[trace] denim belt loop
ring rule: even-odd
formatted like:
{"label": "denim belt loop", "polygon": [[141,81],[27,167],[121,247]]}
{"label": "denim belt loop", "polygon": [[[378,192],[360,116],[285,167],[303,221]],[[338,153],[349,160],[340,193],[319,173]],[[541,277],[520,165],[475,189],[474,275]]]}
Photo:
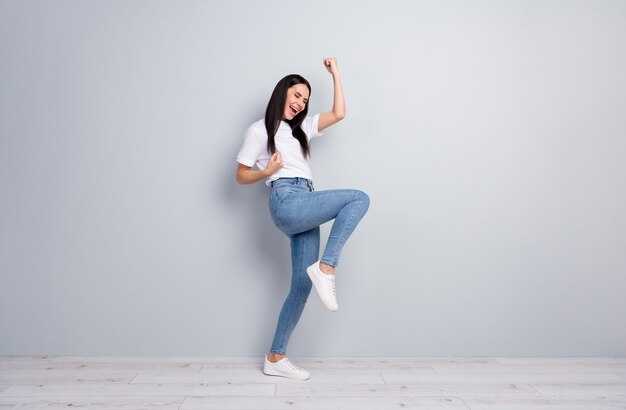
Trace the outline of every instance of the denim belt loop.
{"label": "denim belt loop", "polygon": [[301,182],[301,181],[306,183],[309,189],[309,191],[313,191],[313,185],[312,181],[306,178],[298,177],[296,177],[296,179],[297,183]]}

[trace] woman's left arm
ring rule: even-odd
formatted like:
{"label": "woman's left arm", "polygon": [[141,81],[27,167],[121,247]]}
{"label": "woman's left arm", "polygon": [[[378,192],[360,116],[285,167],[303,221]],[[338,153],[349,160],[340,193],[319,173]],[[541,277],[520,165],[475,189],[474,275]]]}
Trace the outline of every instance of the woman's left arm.
{"label": "woman's left arm", "polygon": [[334,98],[332,111],[320,113],[318,124],[318,129],[321,133],[323,129],[327,128],[343,119],[345,116],[345,102],[339,72],[337,66],[336,58],[324,58],[324,65],[328,71],[332,74],[334,85]]}

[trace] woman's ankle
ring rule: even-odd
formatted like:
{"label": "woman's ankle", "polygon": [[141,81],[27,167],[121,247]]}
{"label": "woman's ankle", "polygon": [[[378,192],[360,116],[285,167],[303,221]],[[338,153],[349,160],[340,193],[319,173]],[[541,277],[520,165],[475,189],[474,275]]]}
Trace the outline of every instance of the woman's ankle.
{"label": "woman's ankle", "polygon": [[270,352],[267,356],[269,361],[272,363],[275,363],[279,361],[286,356],[283,354],[274,353]]}
{"label": "woman's ankle", "polygon": [[320,261],[319,264],[320,271],[321,271],[325,274],[330,275],[334,274],[335,268],[334,266],[330,265],[328,265]]}

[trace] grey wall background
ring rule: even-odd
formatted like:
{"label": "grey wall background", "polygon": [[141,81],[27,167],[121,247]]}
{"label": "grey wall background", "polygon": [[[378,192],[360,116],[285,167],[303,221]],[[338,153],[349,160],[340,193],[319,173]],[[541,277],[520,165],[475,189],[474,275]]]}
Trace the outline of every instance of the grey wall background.
{"label": "grey wall background", "polygon": [[235,158],[247,125],[261,118],[273,87],[284,74],[299,72],[312,82],[310,113],[332,108],[332,81],[322,64],[322,57],[337,56],[346,94],[347,117],[313,144],[312,166],[317,189],[352,187],[365,190],[372,197],[371,209],[346,247],[338,271],[339,312],[331,315],[313,292],[289,347],[291,355],[626,355],[626,236],[624,166],[626,123],[626,3],[621,1],[356,1],[297,4],[292,2],[170,1],[0,1],[0,354],[165,354],[260,355],[268,350],[290,277],[289,242],[270,222],[264,185],[238,186],[234,180]]}

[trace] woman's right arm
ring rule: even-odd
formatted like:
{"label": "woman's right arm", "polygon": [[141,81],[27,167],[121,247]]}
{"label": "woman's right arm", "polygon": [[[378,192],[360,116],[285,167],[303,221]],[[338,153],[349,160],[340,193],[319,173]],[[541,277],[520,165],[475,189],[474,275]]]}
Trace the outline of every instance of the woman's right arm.
{"label": "woman's right arm", "polygon": [[279,153],[274,153],[265,169],[261,170],[254,170],[250,167],[239,163],[237,168],[236,179],[239,184],[252,184],[270,176],[283,167],[283,163]]}

